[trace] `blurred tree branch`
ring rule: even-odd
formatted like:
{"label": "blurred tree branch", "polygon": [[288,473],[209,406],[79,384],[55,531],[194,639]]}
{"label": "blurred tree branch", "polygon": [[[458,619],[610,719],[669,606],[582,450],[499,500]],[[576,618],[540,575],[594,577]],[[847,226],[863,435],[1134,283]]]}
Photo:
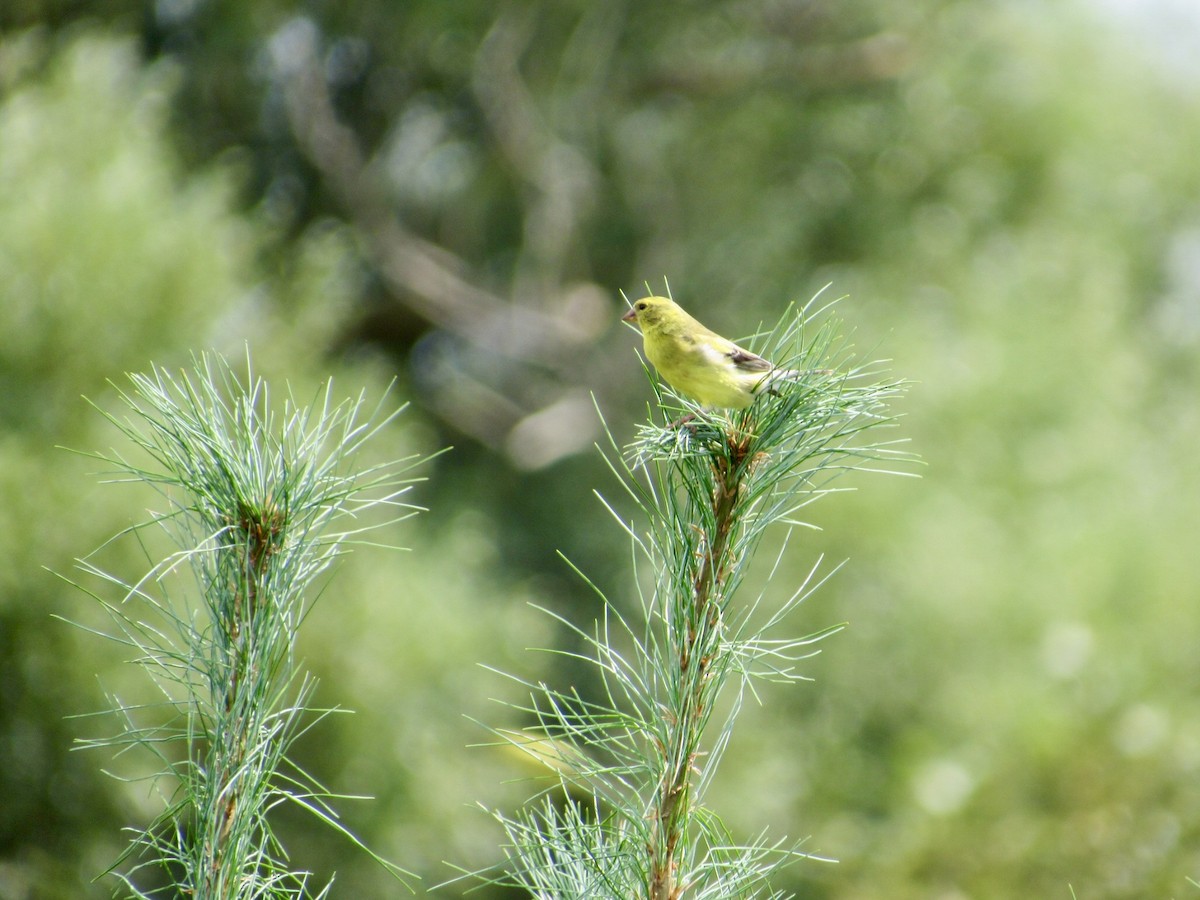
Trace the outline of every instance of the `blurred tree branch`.
{"label": "blurred tree branch", "polygon": [[538,348],[569,338],[569,332],[558,318],[516,308],[498,295],[476,285],[464,274],[469,267],[452,253],[413,234],[401,224],[387,204],[353,130],[338,119],[319,56],[317,28],[306,19],[291,21],[274,42],[273,64],[284,91],[288,120],[298,145],[352,221],[369,240],[373,257],[394,295],[431,323],[485,348],[517,359],[538,357]]}
{"label": "blurred tree branch", "polygon": [[518,295],[522,287],[552,291],[564,279],[567,258],[580,230],[581,222],[595,205],[599,176],[589,159],[576,148],[556,135],[539,113],[533,97],[520,74],[519,61],[533,38],[535,21],[531,10],[519,15],[509,10],[500,14],[476,56],[472,84],[473,92],[493,130],[505,159],[527,185],[523,259],[517,271]]}
{"label": "blurred tree branch", "polygon": [[[447,382],[434,380],[432,402],[453,424],[492,446],[502,445],[519,428],[525,428],[517,443],[530,446],[530,427],[552,434],[567,420],[578,430],[581,404],[591,408],[580,366],[580,347],[590,345],[607,325],[609,302],[595,285],[568,285],[563,282],[564,263],[596,180],[583,156],[556,138],[540,123],[517,70],[517,59],[529,40],[527,31],[513,19],[502,16],[479,56],[474,85],[511,164],[533,186],[526,215],[526,251],[533,255],[515,284],[512,301],[477,284],[463,259],[409,231],[388,204],[377,173],[379,160],[366,157],[355,131],[339,120],[322,65],[317,27],[308,19],[292,19],[271,40],[271,64],[283,94],[288,121],[298,146],[364,239],[374,264],[393,298],[448,335],[487,356],[499,368],[508,392],[498,394],[490,377],[466,384],[461,369]],[[570,441],[557,440],[562,453],[538,455],[540,466],[591,444],[597,425],[588,424]],[[531,375],[530,368],[551,370],[556,384]],[[449,352],[434,343],[434,354]]]}

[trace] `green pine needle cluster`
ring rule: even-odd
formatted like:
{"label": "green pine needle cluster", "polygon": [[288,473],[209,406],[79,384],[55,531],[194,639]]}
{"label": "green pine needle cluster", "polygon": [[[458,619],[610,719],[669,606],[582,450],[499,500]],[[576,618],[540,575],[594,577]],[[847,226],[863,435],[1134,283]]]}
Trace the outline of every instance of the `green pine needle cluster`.
{"label": "green pine needle cluster", "polygon": [[771,895],[770,875],[805,854],[799,841],[760,837],[738,841],[704,801],[731,738],[742,699],[757,679],[790,682],[805,679],[800,665],[838,625],[793,638],[780,633],[799,605],[829,577],[818,560],[802,583],[772,609],[765,593],[746,601],[737,593],[768,528],[802,526],[801,510],[835,488],[832,480],[851,469],[888,470],[888,463],[910,461],[898,442],[876,439],[880,429],[895,423],[886,406],[905,385],[882,377],[880,365],[856,365],[829,307],[791,308],[774,328],[751,340],[754,351],[807,376],[733,415],[708,412],[656,383],[658,403],[625,453],[609,433],[608,463],[635,507],[639,522],[626,521],[611,508],[632,539],[635,568],[650,572],[636,616],[625,615],[601,593],[603,616],[591,630],[559,618],[586,648],[576,656],[595,670],[598,694],[528,682],[532,702],[516,711],[531,723],[521,732],[496,731],[503,740],[527,752],[553,772],[555,785],[515,816],[496,814],[509,836],[509,870],[486,877],[525,888],[533,896],[664,900]]}
{"label": "green pine needle cluster", "polygon": [[[415,457],[356,471],[358,451],[398,414],[367,405],[363,397],[335,404],[330,382],[310,405],[287,396],[277,412],[265,383],[248,367],[243,381],[221,356],[198,356],[192,372],[132,375],[130,390],[118,390],[126,414],[105,414],[138,453],[93,454],[116,469],[113,480],[153,484],[163,501],[163,509],[126,534],[147,547],[148,529],[163,533],[176,548],[135,583],[128,583],[84,559],[80,566],[122,594],[115,603],[92,591],[114,625],[105,635],[127,647],[162,699],[154,703],[128,704],[113,694],[108,698],[121,728],[113,735],[81,742],[81,746],[147,751],[158,764],[150,779],[162,797],[162,814],[135,837],[111,870],[136,897],[151,896],[141,886],[165,879],[174,895],[204,898],[312,897],[309,873],[292,869],[272,827],[271,812],[282,803],[296,804],[355,843],[331,804],[338,797],[289,759],[294,742],[332,711],[313,708],[314,680],[301,670],[294,655],[297,631],[310,607],[313,583],[348,545],[363,542],[366,531],[418,511],[400,498],[410,488]],[[379,858],[398,878],[408,874]],[[385,515],[363,516],[377,506]]]}

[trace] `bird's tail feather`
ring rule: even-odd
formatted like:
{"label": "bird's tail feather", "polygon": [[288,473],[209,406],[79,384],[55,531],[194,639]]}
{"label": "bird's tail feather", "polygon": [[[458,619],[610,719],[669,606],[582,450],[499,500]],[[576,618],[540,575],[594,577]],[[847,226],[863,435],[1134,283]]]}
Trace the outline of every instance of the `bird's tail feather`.
{"label": "bird's tail feather", "polygon": [[816,376],[826,376],[833,373],[833,369],[819,368],[800,370],[778,368],[771,371],[763,380],[758,390],[765,390],[771,393],[777,393],[775,386],[780,382],[795,383]]}

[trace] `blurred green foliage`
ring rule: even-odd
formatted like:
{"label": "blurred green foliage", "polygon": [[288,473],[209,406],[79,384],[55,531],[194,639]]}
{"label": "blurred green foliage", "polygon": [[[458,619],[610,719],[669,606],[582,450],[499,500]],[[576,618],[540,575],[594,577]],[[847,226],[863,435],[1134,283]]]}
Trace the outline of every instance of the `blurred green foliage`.
{"label": "blurred green foliage", "polygon": [[[51,612],[89,622],[87,599],[49,576],[143,515],[153,497],[106,485],[60,446],[105,447],[113,438],[78,396],[106,405],[105,381],[212,346],[235,355],[248,344],[262,373],[309,395],[319,380],[380,393],[397,371],[396,397],[416,404],[396,427],[395,444],[425,451],[454,443],[415,498],[432,510],[394,535],[414,553],[358,552],[337,572],[313,614],[305,655],[324,680],[318,700],[358,710],[323,724],[304,763],[334,789],[377,795],[345,815],[378,852],[436,881],[497,858],[497,833],[471,803],[503,804],[532,789],[499,753],[466,746],[485,737],[465,716],[505,726],[490,698],[511,689],[477,662],[567,683],[580,674],[522,651],[567,639],[525,605],[528,599],[586,621],[599,607],[554,554],[561,550],[613,595],[631,589],[622,537],[590,492],[611,486],[594,453],[594,396],[618,435],[630,435],[647,391],[615,293],[662,285],[720,332],[743,335],[829,282],[863,355],[893,357],[896,374],[918,382],[904,403],[905,430],[926,461],[923,481],[859,477],[811,510],[823,531],[796,535],[784,564],[797,581],[819,555],[851,561],[808,606],[805,630],[850,621],[811,665],[814,686],[771,693],[744,718],[713,801],[737,834],[811,835],[807,848],[842,860],[793,868],[788,888],[805,897],[1069,897],[1188,896],[1200,869],[1200,729],[1195,552],[1200,318],[1200,96],[1194,75],[1148,39],[1152,11],[1125,21],[1093,4],[767,0],[703,3],[244,3],[17,0],[0,14],[0,580],[0,896],[78,897],[118,849],[122,822],[145,820],[148,791],[100,775],[108,760],[66,752],[87,723],[62,718],[101,707],[100,688],[126,679],[114,648],[50,619]],[[386,889],[368,862],[295,824],[292,854],[338,876],[335,894],[373,896]],[[116,544],[105,560],[134,574],[145,562]]]}

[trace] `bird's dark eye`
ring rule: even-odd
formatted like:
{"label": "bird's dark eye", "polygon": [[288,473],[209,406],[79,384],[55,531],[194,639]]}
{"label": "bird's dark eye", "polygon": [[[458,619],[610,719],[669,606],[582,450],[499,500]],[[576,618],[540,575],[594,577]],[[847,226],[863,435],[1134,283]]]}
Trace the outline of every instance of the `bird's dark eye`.
{"label": "bird's dark eye", "polygon": [[643,301],[644,302],[639,302],[636,306],[639,311],[643,311],[647,308],[647,304]]}

